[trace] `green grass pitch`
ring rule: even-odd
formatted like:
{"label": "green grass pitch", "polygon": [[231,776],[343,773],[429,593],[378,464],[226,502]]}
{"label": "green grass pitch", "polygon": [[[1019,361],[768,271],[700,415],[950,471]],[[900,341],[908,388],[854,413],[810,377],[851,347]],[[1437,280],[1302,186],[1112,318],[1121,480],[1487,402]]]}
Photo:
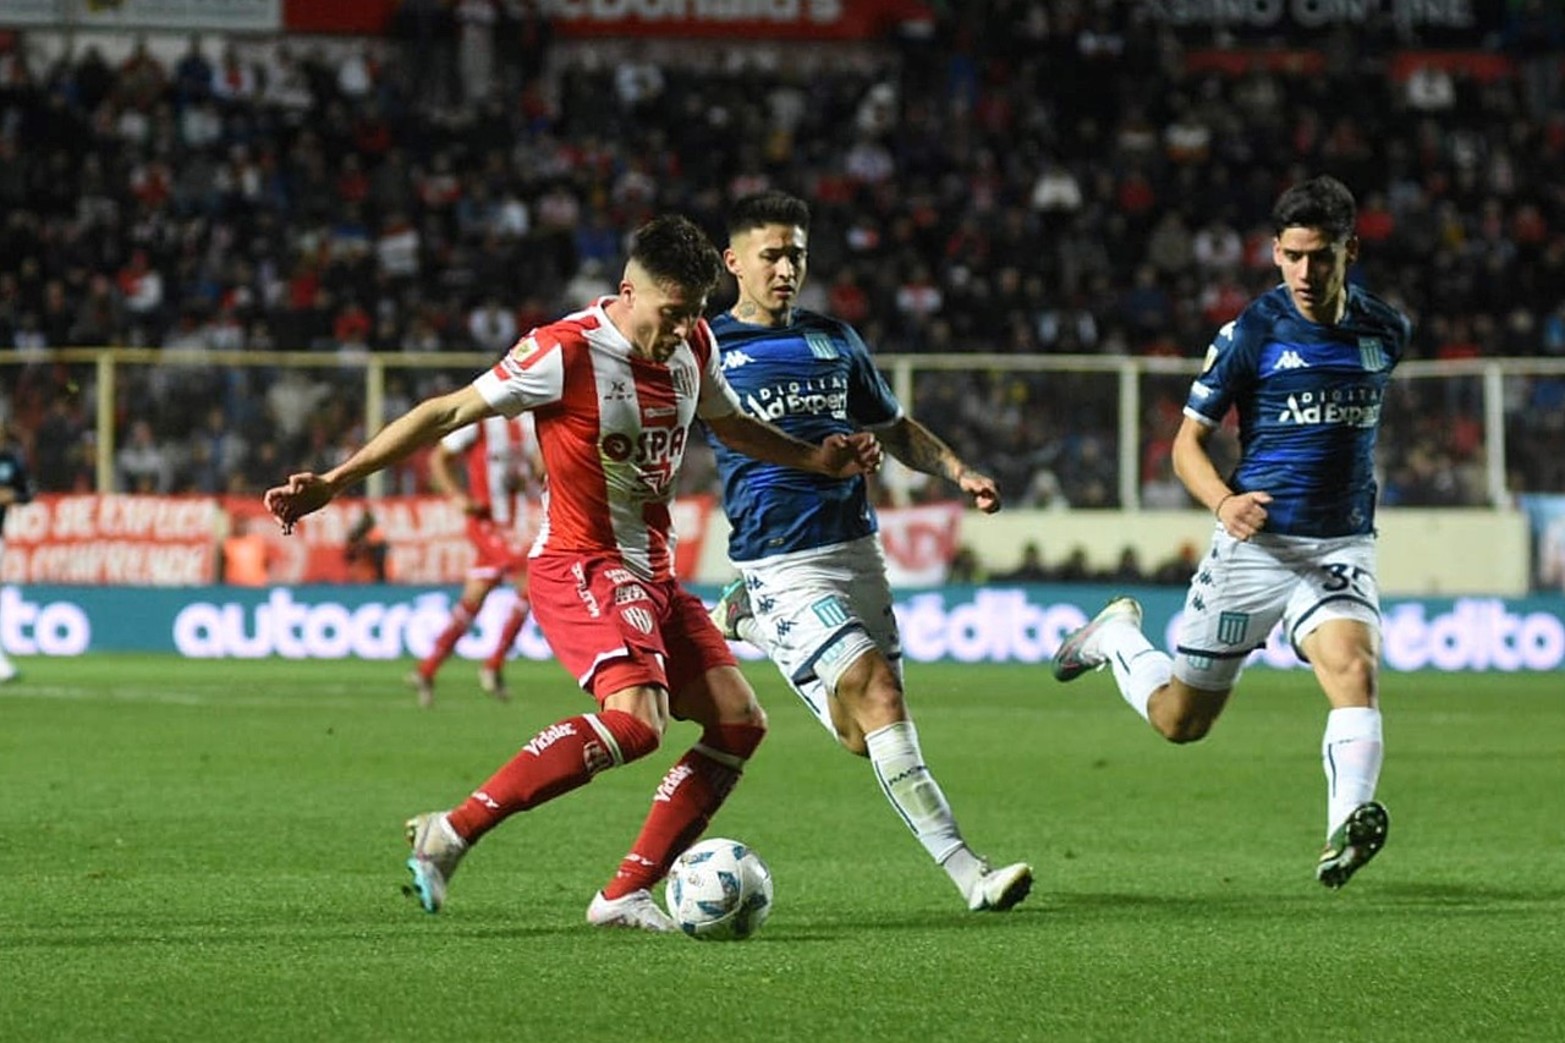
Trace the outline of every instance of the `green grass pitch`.
{"label": "green grass pitch", "polygon": [[1104,674],[1061,687],[1040,667],[910,666],[911,693],[927,756],[974,846],[997,860],[1030,859],[1038,876],[1033,896],[1010,915],[971,914],[886,806],[865,763],[837,750],[766,666],[747,667],[772,715],[773,732],[710,832],[751,842],[773,867],[777,897],[772,919],[754,941],[729,945],[587,928],[583,911],[635,833],[660,774],[694,736],[680,724],[659,753],[502,827],[466,860],[441,916],[426,916],[402,895],[405,816],[456,802],[541,726],[590,706],[554,664],[514,664],[510,706],[484,700],[466,663],[443,672],[434,711],[417,711],[394,663],[199,662],[154,656],[25,661],[26,679],[0,691],[0,1040],[642,1041],[647,1040],[1555,1040],[1565,1034],[1565,689],[1560,676],[1390,675],[1384,681],[1389,755],[1380,790],[1393,815],[1388,848],[1342,892],[1326,892],[1311,877],[1325,814],[1318,749],[1325,706],[1308,675],[1253,671],[1212,737],[1188,749],[1164,744],[1120,702]]}

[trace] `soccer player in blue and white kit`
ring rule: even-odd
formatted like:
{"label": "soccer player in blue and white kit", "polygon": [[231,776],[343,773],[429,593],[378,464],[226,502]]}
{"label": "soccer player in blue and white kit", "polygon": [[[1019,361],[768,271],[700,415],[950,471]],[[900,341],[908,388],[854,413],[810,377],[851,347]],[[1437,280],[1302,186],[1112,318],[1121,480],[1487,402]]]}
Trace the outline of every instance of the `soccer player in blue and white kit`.
{"label": "soccer player in blue and white kit", "polygon": [[[833,479],[752,459],[713,440],[731,526],[730,556],[742,577],[727,587],[712,616],[727,636],[762,647],[816,718],[850,751],[868,758],[885,797],[974,910],[1007,910],[1030,891],[1033,870],[1025,862],[994,868],[967,846],[940,786],[926,766],[904,696],[900,642],[874,513],[862,478]],[[803,200],[770,190],[739,199],[729,214],[725,263],[738,282],[738,299],[730,311],[711,320],[726,377],[747,411],[804,440],[871,429],[886,450],[910,468],[954,482],[986,514],[1001,508],[994,480],[967,467],[945,443],[905,413],[871,360],[865,342],[846,323],[793,306],[806,272],[810,212]]]}
{"label": "soccer player in blue and white kit", "polygon": [[[1374,797],[1384,753],[1378,689],[1380,626],[1375,561],[1373,454],[1386,384],[1410,337],[1410,320],[1384,301],[1346,281],[1357,252],[1355,199],[1341,181],[1320,175],[1282,193],[1273,209],[1274,257],[1284,283],[1255,300],[1212,342],[1203,372],[1193,383],[1173,450],[1174,469],[1192,495],[1215,512],[1217,523],[1210,552],[1191,581],[1174,656],[1155,650],[1140,630],[1141,607],[1129,597],[1115,598],[1095,619],[1066,638],[1055,656],[1054,673],[1063,682],[1108,664],[1124,699],[1168,740],[1183,744],[1204,738],[1223,709],[1248,657],[1278,622],[1298,654],[1311,665],[1330,706],[1321,751],[1327,782],[1327,843],[1315,870],[1320,883],[1337,889],[1381,850],[1388,832],[1388,812]],[[1228,479],[1219,475],[1205,447],[1231,405],[1239,411],[1241,458]]]}

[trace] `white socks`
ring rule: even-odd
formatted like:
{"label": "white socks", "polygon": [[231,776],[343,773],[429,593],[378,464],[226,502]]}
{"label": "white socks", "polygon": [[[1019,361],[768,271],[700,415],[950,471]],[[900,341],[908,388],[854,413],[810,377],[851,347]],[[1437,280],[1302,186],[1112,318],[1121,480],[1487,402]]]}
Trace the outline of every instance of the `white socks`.
{"label": "white socks", "polygon": [[1373,799],[1383,759],[1382,717],[1378,708],[1336,708],[1329,713],[1322,743],[1322,760],[1328,786],[1328,836],[1341,825],[1356,807]]}
{"label": "white socks", "polygon": [[1113,673],[1119,692],[1128,704],[1145,720],[1149,717],[1148,703],[1152,694],[1169,681],[1172,675],[1172,658],[1154,647],[1140,629],[1127,622],[1119,621],[1105,624],[1097,635],[1099,650],[1105,657]]}
{"label": "white socks", "polygon": [[967,849],[943,792],[924,764],[913,722],[904,720],[887,725],[864,735],[872,767],[886,797],[933,859],[942,866],[965,896],[981,871],[981,861]]}

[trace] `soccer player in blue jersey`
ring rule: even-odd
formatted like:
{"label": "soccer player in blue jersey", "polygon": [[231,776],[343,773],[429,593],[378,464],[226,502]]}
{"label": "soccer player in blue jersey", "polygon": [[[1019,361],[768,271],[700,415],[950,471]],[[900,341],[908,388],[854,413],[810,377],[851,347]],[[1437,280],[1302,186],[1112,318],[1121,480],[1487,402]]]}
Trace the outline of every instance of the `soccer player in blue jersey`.
{"label": "soccer player in blue jersey", "polygon": [[[994,868],[966,845],[941,788],[926,766],[904,696],[900,640],[873,510],[862,478],[834,479],[755,460],[713,440],[732,532],[729,553],[742,578],[727,586],[712,616],[728,638],[746,640],[764,650],[811,712],[848,750],[869,759],[883,794],[974,910],[1007,910],[1027,896],[1033,872],[1025,862]],[[870,358],[866,345],[850,325],[794,306],[806,273],[810,211],[801,199],[769,190],[737,200],[729,216],[725,262],[738,284],[738,299],[730,311],[711,320],[724,372],[746,411],[803,440],[870,429],[886,451],[916,470],[954,482],[986,514],[1000,509],[1002,499],[992,478],[971,469],[938,437],[905,413]]]}
{"label": "soccer player in blue jersey", "polygon": [[[1298,655],[1310,664],[1330,706],[1321,751],[1327,782],[1327,843],[1315,870],[1320,883],[1337,889],[1381,850],[1388,832],[1388,812],[1374,797],[1384,752],[1377,690],[1381,638],[1375,560],[1373,454],[1386,384],[1410,337],[1410,321],[1385,301],[1346,281],[1357,252],[1355,199],[1341,181],[1320,175],[1282,193],[1273,210],[1274,259],[1284,279],[1217,334],[1188,398],[1173,451],[1175,471],[1193,496],[1212,510],[1218,520],[1209,553],[1190,583],[1174,655],[1155,650],[1140,630],[1141,608],[1131,597],[1114,598],[1092,621],[1063,640],[1054,660],[1054,675],[1064,682],[1108,664],[1124,699],[1164,737],[1179,744],[1204,738],[1225,706],[1247,659],[1279,621]],[[1241,458],[1227,479],[1218,473],[1205,446],[1231,405],[1239,410]]]}
{"label": "soccer player in blue jersey", "polygon": [[[21,450],[13,439],[9,426],[4,420],[0,420],[0,534],[3,534],[5,518],[8,508],[32,502],[34,493],[33,482]],[[4,648],[0,645],[0,685],[17,679],[21,673],[6,654]],[[4,544],[3,535],[0,535],[0,557],[4,557]]]}

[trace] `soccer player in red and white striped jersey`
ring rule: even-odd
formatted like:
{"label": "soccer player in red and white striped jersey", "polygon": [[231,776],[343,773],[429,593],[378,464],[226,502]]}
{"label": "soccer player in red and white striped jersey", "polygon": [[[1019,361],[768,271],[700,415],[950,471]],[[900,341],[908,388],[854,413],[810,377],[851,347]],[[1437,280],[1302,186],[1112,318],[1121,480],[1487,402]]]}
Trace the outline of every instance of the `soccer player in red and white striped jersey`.
{"label": "soccer player in red and white striped jersey", "polygon": [[[502,702],[510,698],[503,677],[504,662],[531,609],[527,593],[527,547],[536,533],[542,482],[536,432],[530,413],[517,417],[493,416],[448,434],[436,444],[430,458],[430,479],[436,490],[457,500],[467,518],[467,535],[476,555],[445,629],[437,636],[433,647],[407,679],[422,707],[433,705],[435,675],[472,626],[488,596],[506,579],[514,581],[515,593],[498,636],[478,673],[481,689]],[[453,464],[460,459],[460,479]]]}
{"label": "soccer player in red and white striped jersey", "polygon": [[722,269],[716,250],[694,223],[673,215],[654,219],[635,233],[617,294],[525,336],[504,360],[463,389],[424,401],[386,427],[342,464],[323,475],[300,473],[265,494],[266,505],[286,531],[339,492],[452,431],[488,416],[533,412],[549,484],[541,532],[532,550],[529,585],[534,614],[559,661],[597,701],[597,711],[568,718],[541,730],[471,796],[450,811],[422,814],[409,821],[411,889],[429,913],[442,907],[449,879],[469,847],[501,821],[589,782],[597,773],[644,756],[657,748],[671,715],[698,722],[701,738],[665,775],[631,850],[588,908],[589,923],[666,932],[676,928],[649,893],[677,855],[703,832],[765,733],[765,715],[701,602],[675,581],[670,504],[691,423],[698,415],[725,444],[758,458],[829,475],[847,476],[877,469],[881,450],[869,434],[833,435],[815,446],[745,414],[724,378],[702,312]]}

